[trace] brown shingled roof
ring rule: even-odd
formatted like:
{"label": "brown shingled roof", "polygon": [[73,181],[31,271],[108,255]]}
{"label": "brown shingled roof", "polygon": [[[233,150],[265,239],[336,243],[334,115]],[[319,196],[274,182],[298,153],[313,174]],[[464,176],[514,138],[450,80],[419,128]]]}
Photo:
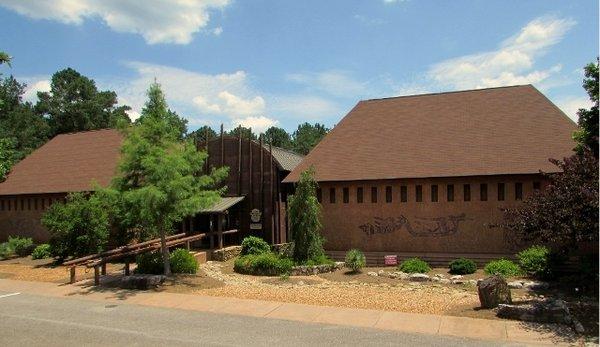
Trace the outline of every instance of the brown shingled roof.
{"label": "brown shingled roof", "polygon": [[517,86],[410,96],[361,101],[350,112],[305,158],[283,181],[292,182],[299,180],[299,173],[314,164],[317,181],[339,181],[406,178],[443,177],[506,174],[524,174],[555,171],[556,167],[548,162],[548,158],[561,158],[571,155],[575,145],[571,137],[576,125],[561,111],[532,85]]}
{"label": "brown shingled roof", "polygon": [[45,193],[57,193],[92,190],[91,184],[93,180],[104,186],[108,185],[115,174],[119,159],[122,136],[117,130],[111,129],[90,131],[58,135],[15,165],[5,181],[0,184],[0,195],[34,194]]}

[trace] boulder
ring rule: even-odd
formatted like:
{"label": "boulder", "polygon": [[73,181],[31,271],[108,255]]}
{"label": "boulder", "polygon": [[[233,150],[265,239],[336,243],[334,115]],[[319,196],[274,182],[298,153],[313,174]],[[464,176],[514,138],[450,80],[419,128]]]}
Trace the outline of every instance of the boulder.
{"label": "boulder", "polygon": [[376,272],[368,272],[367,275],[370,276],[377,277],[378,275],[378,273]]}
{"label": "boulder", "polygon": [[571,324],[573,323],[573,319],[567,306],[563,300],[547,300],[549,301],[535,303],[526,305],[518,305],[502,304],[498,305],[497,317],[526,321],[530,321],[544,323],[552,323]]}
{"label": "boulder", "polygon": [[215,261],[221,261],[221,262],[229,260],[234,258],[240,255],[241,251],[241,246],[229,246],[231,247],[227,247],[220,249],[214,250],[211,255],[211,259]]}
{"label": "boulder", "polygon": [[508,287],[511,289],[519,289],[523,288],[523,283],[520,281],[511,281],[513,282],[508,282]]}
{"label": "boulder", "polygon": [[378,273],[379,276],[383,276],[385,273],[385,271],[383,270],[379,270]]}
{"label": "boulder", "polygon": [[415,273],[409,275],[409,280],[415,282],[421,282],[430,281],[430,277],[427,275],[425,274]]}
{"label": "boulder", "polygon": [[163,283],[166,277],[163,275],[156,275],[136,274],[138,275],[125,276],[120,279],[119,283],[119,287],[125,289],[136,289],[145,290],[157,287],[158,286]]}
{"label": "boulder", "polygon": [[508,287],[506,280],[502,277],[498,275],[494,275],[479,282],[477,286],[478,290],[478,294],[482,309],[483,308],[492,308],[496,307],[500,304],[511,304],[512,302],[510,289]]}
{"label": "boulder", "polygon": [[443,284],[450,284],[451,282],[451,280],[445,278],[441,278],[440,280],[439,278],[439,282]]}
{"label": "boulder", "polygon": [[455,276],[451,276],[450,279],[451,280],[459,280],[463,278],[463,276],[461,275],[453,275]]}
{"label": "boulder", "polygon": [[524,282],[523,284],[523,288],[530,290],[545,290],[549,288],[549,283],[545,282],[531,281],[529,282]]}

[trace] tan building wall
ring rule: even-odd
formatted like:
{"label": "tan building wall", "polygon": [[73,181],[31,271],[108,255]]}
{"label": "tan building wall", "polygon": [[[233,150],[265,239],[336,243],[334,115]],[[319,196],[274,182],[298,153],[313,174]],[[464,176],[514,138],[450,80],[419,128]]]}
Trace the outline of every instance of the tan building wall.
{"label": "tan building wall", "polygon": [[[489,224],[499,221],[502,216],[501,208],[515,205],[520,202],[516,196],[516,185],[521,183],[523,199],[532,194],[535,187],[543,181],[540,175],[513,175],[509,176],[493,176],[415,179],[380,181],[346,182],[320,182],[320,193],[323,210],[323,235],[326,239],[325,248],[331,251],[345,251],[355,247],[365,252],[472,253],[488,253],[505,254],[513,252],[519,246],[513,244],[514,240],[502,230],[490,228]],[[487,184],[487,201],[480,201],[481,184]],[[498,183],[504,184],[504,200],[498,200]],[[465,184],[470,185],[470,201],[464,201]],[[416,202],[417,185],[422,187],[422,202]],[[453,185],[454,201],[448,201],[448,185]],[[357,202],[357,190],[361,186],[363,190],[363,203]],[[437,202],[432,202],[432,188],[437,185]],[[401,186],[406,186],[406,202],[401,201]],[[372,187],[377,188],[377,202],[372,202]],[[391,187],[391,202],[386,201],[386,187]],[[335,189],[335,204],[330,201],[331,188]],[[348,201],[344,202],[344,188],[348,190]]]}
{"label": "tan building wall", "polygon": [[29,237],[33,238],[35,243],[40,243],[47,242],[49,238],[48,230],[41,225],[41,218],[43,214],[52,203],[64,199],[65,194],[48,194],[44,195],[0,196],[0,242],[4,242],[9,236],[14,236]]}

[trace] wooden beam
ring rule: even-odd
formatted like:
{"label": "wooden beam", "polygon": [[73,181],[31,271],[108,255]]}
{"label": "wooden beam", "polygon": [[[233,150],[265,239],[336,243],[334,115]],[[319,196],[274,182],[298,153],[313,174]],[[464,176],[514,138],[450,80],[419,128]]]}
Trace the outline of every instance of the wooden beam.
{"label": "wooden beam", "polygon": [[220,135],[221,149],[220,147],[221,153],[221,165],[219,166],[223,167],[224,165],[224,135],[223,124],[221,124],[220,131]]}
{"label": "wooden beam", "polygon": [[76,267],[74,266],[73,265],[70,269],[70,283],[72,284],[76,282]]}
{"label": "wooden beam", "polygon": [[205,129],[205,151],[207,155],[205,162],[205,173],[208,174],[210,169],[209,164],[210,155],[209,157],[209,139],[210,133],[209,135],[209,130],[208,125]]}
{"label": "wooden beam", "polygon": [[253,174],[253,141],[250,137],[250,139],[248,139],[249,149],[249,180],[249,199],[250,203],[249,206],[251,210],[254,205],[253,195],[253,180],[252,182]]}
{"label": "wooden beam", "polygon": [[264,230],[264,178],[264,153],[263,136],[261,133],[259,142],[260,148],[260,175],[261,179],[260,181],[261,201],[261,212],[263,216],[263,232]]}
{"label": "wooden beam", "polygon": [[100,277],[99,270],[99,266],[94,266],[94,282],[96,286],[100,284]]}
{"label": "wooden beam", "polygon": [[237,172],[238,172],[237,176],[238,180],[237,189],[237,196],[241,196],[242,186],[241,188],[242,181],[241,177],[242,157],[242,129],[241,124],[238,129],[238,163]]}
{"label": "wooden beam", "polygon": [[217,220],[218,238],[218,248],[221,249],[223,248],[223,239],[222,220],[222,215],[217,215]]}
{"label": "wooden beam", "polygon": [[274,183],[273,164],[272,141],[272,137],[269,141],[270,169],[269,167],[270,175],[270,187],[271,209],[271,234],[272,236],[271,241],[273,244],[277,243],[277,237],[275,227],[275,214],[274,207],[275,203],[274,194]]}

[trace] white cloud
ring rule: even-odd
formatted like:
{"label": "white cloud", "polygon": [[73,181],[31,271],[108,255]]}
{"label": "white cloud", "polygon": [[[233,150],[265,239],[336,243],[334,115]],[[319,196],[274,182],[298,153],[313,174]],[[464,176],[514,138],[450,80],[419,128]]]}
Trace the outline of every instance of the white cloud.
{"label": "white cloud", "polygon": [[545,69],[534,69],[536,58],[545,54],[548,48],[558,43],[564,36],[567,31],[576,24],[573,20],[550,17],[540,17],[531,21],[516,34],[503,42],[497,50],[469,55],[447,60],[434,65],[428,70],[428,77],[437,84],[446,88],[464,89],[492,87],[508,85],[534,83],[546,83],[552,76],[560,71],[562,66],[558,65]]}
{"label": "white cloud", "polygon": [[34,103],[38,100],[37,96],[37,92],[49,92],[51,87],[51,81],[45,76],[43,77],[35,77],[25,78],[21,80],[27,84],[27,86],[23,95],[23,99],[30,102]]}
{"label": "white cloud", "polygon": [[[148,44],[166,43],[187,44],[192,41],[193,34],[206,27],[210,19],[209,12],[213,10],[222,10],[229,4],[229,0],[148,0],[142,1],[132,0],[0,0],[0,5],[34,19],[54,20],[66,24],[79,25],[89,19],[100,18],[108,27],[118,32],[141,34]],[[212,32],[218,35],[222,30]]]}
{"label": "white cloud", "polygon": [[588,97],[566,96],[568,97],[559,98],[556,103],[559,108],[570,118],[577,123],[578,118],[577,111],[582,108],[589,109],[593,104]]}
{"label": "white cloud", "polygon": [[335,70],[330,70],[328,71],[287,74],[286,79],[304,85],[309,89],[313,89],[325,92],[331,95],[339,97],[351,97],[363,95],[367,92],[367,85],[365,82],[361,82],[352,77],[348,72]]}
{"label": "white cloud", "polygon": [[212,33],[216,36],[220,36],[222,34],[223,30],[223,28],[221,27],[217,27],[212,30]]}
{"label": "white cloud", "polygon": [[251,128],[254,133],[260,133],[266,131],[270,127],[278,124],[278,121],[264,116],[250,116],[243,118],[236,118],[232,119],[231,124],[231,128],[234,128],[240,125],[245,126],[243,127]]}

